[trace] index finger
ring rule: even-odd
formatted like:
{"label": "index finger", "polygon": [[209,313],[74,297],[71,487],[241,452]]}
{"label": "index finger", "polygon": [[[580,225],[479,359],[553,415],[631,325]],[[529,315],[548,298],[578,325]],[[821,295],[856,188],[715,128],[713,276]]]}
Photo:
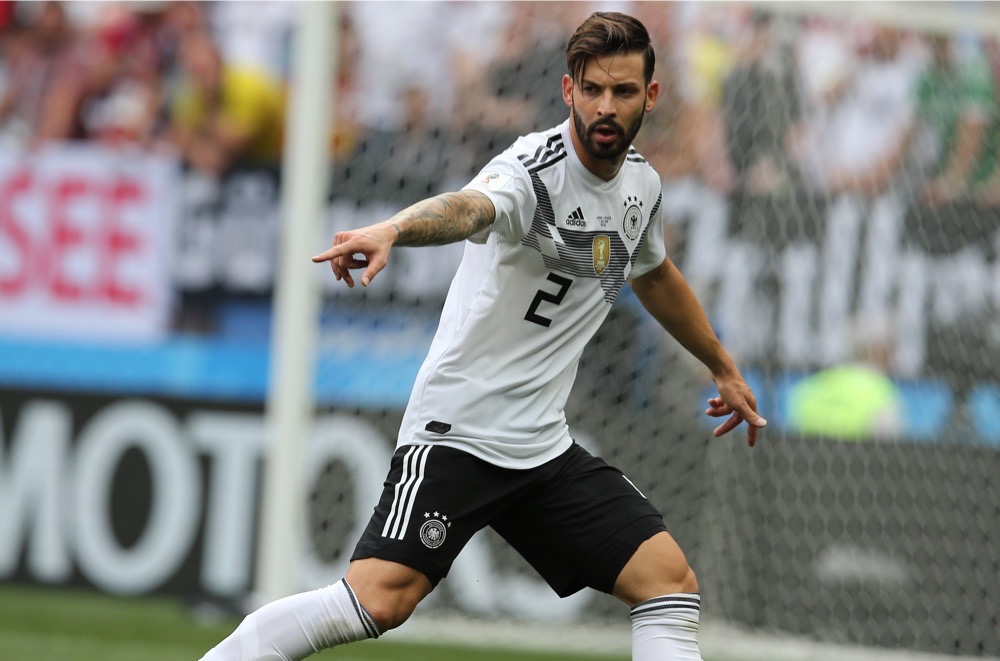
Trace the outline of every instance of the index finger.
{"label": "index finger", "polygon": [[315,263],[319,263],[331,260],[341,256],[353,254],[356,251],[346,246],[345,242],[340,244],[335,244],[323,252],[316,255],[310,259]]}

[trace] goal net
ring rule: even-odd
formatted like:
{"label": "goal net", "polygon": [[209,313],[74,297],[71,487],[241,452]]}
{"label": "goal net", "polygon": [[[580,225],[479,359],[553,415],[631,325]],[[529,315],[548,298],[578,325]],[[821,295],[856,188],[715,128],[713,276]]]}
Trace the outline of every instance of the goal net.
{"label": "goal net", "polygon": [[[850,646],[925,653],[1000,655],[1000,251],[1000,111],[1000,46],[993,7],[895,9],[876,3],[853,12],[827,5],[629,3],[657,41],[659,104],[648,116],[635,146],[662,176],[668,252],[699,296],[719,336],[745,372],[769,425],[754,450],[746,447],[743,429],[717,440],[703,411],[713,388],[708,372],[660,329],[626,290],[584,356],[567,412],[574,437],[624,471],[660,510],[699,576],[704,600],[705,650],[719,650],[718,628]],[[377,221],[420,198],[464,185],[490,157],[520,134],[554,125],[568,116],[559,89],[566,37],[593,6],[589,3],[350,3],[344,6],[329,232]],[[395,250],[392,262],[371,287],[350,289],[325,278],[318,398],[319,437],[340,449],[311,469],[309,573],[317,581],[340,574],[379,492],[411,384],[428,345],[462,246]],[[476,536],[447,578],[419,612],[424,618],[461,616],[463,625],[502,621],[540,623],[566,649],[610,625],[627,632],[627,609],[609,596],[585,593],[560,601],[494,533]]]}

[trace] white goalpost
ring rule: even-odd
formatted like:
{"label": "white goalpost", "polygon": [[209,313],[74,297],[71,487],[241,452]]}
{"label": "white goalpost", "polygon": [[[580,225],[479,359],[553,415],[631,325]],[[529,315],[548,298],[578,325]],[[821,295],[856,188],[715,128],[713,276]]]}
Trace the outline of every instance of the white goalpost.
{"label": "white goalpost", "polygon": [[266,408],[266,446],[255,597],[265,603],[297,591],[304,530],[305,490],[303,480],[305,445],[316,404],[313,391],[320,297],[315,268],[308,259],[317,245],[325,205],[329,170],[328,139],[333,76],[336,69],[334,39],[338,7],[332,2],[308,2],[300,4],[293,49],[292,91],[287,116],[282,188],[280,258],[275,286],[269,387]]}

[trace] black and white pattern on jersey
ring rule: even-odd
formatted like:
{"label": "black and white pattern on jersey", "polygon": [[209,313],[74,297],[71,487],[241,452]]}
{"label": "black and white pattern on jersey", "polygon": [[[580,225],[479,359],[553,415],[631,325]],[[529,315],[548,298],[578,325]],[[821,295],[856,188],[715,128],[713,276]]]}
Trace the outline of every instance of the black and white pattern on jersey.
{"label": "black and white pattern on jersey", "polygon": [[547,140],[545,145],[539,146],[533,155],[524,154],[517,157],[531,175],[560,161],[567,157],[566,149],[560,132],[556,130]]}
{"label": "black and white pattern on jersey", "polygon": [[644,163],[648,162],[638,153],[634,146],[629,148],[627,155],[627,161],[631,162],[640,163]]}
{"label": "black and white pattern on jersey", "polygon": [[[565,228],[557,229],[549,193],[536,171],[530,175],[537,203],[530,230],[521,243],[538,251],[541,255],[546,268],[572,276],[599,279],[604,293],[605,302],[613,304],[626,280],[626,275],[634,265],[639,253],[639,248],[645,240],[648,227],[647,223],[632,255],[617,232],[588,231]],[[606,267],[595,273],[594,244],[598,236],[607,237],[610,248]],[[655,217],[662,199],[662,193],[651,211],[649,218]]]}

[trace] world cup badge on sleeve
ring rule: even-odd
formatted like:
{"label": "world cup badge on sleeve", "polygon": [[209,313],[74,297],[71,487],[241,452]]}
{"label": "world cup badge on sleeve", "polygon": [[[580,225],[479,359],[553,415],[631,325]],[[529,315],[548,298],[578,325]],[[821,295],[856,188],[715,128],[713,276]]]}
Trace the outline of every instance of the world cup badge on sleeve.
{"label": "world cup badge on sleeve", "polygon": [[478,184],[482,187],[488,190],[498,190],[503,188],[513,179],[512,175],[493,171],[482,172],[482,176],[478,180]]}

